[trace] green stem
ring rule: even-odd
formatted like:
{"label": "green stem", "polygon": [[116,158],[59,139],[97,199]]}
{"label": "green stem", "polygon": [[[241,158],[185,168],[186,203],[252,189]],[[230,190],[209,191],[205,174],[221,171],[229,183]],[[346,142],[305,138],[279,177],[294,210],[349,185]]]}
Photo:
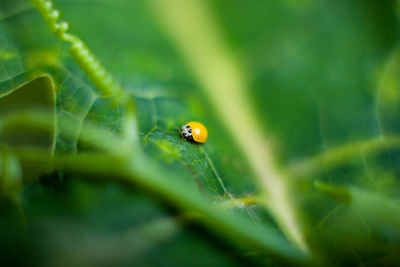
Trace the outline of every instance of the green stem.
{"label": "green stem", "polygon": [[48,24],[49,28],[54,32],[60,40],[67,42],[71,44],[70,49],[71,56],[75,59],[76,62],[89,78],[102,95],[106,97],[113,96],[118,96],[118,98],[124,98],[124,91],[120,86],[113,78],[111,74],[104,68],[96,57],[86,45],[78,36],[68,33],[69,27],[69,23],[65,21],[60,21],[61,13],[59,10],[54,7],[53,1],[49,0],[31,0],[34,5],[41,14],[43,18]]}
{"label": "green stem", "polygon": [[[204,223],[208,228],[229,239],[235,244],[239,246],[244,243],[256,250],[292,263],[303,264],[311,263],[309,257],[297,249],[272,230],[268,229],[261,230],[257,228],[249,226],[242,218],[227,212],[207,200],[196,190],[172,173],[168,172],[161,168],[154,162],[147,158],[139,156],[134,157],[124,157],[108,154],[97,154],[86,153],[75,155],[56,155],[50,162],[55,168],[86,173],[93,175],[108,176],[115,178],[124,183],[129,183],[133,185],[139,185],[146,189],[156,193],[160,196],[183,210],[198,215],[194,217]],[[42,161],[42,157],[48,152],[34,149],[19,149],[17,152],[22,161],[28,161],[33,162]]]}
{"label": "green stem", "polygon": [[323,170],[332,169],[347,162],[352,158],[358,155],[365,154],[372,154],[390,148],[400,148],[400,136],[379,136],[379,137],[359,142],[346,145],[328,150],[326,152],[309,159],[293,164],[289,169],[290,174],[295,177],[309,179],[314,178],[313,174]]}
{"label": "green stem", "polygon": [[[0,121],[1,131],[6,131],[9,129],[18,129],[22,126],[27,127],[31,127],[38,130],[45,131],[53,131],[54,129],[53,115],[48,112],[40,110],[28,110],[24,111],[10,113],[2,117]],[[123,139],[116,134],[110,134],[110,132],[104,130],[91,123],[87,122],[82,127],[80,134],[80,141],[106,151],[113,153],[121,154],[121,152],[127,152],[127,140]],[[58,129],[67,137],[75,137],[74,127],[75,121],[64,118],[58,118],[57,125]],[[133,135],[131,127],[128,133]],[[127,119],[132,119],[131,117],[127,117]]]}

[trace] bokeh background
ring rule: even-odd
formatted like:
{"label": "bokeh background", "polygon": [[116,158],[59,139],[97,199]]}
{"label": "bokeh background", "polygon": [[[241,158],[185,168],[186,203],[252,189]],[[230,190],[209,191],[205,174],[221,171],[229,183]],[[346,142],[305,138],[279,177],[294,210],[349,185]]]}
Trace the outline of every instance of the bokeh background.
{"label": "bokeh background", "polygon": [[[225,53],[237,64],[246,84],[245,93],[254,112],[249,120],[256,121],[266,140],[271,140],[276,168],[287,176],[299,220],[312,259],[325,264],[347,264],[367,266],[398,263],[400,211],[397,207],[399,188],[399,159],[400,66],[398,2],[369,0],[341,1],[325,0],[221,1],[202,1],[206,17],[213,29],[192,28],[194,33],[215,32]],[[2,200],[0,204],[0,254],[3,262],[24,265],[63,266],[131,266],[193,266],[278,265],[296,262],[296,258],[274,252],[272,256],[250,242],[234,240],[235,232],[221,234],[218,227],[206,227],[186,205],[184,209],[161,187],[149,188],[119,179],[113,172],[73,171],[49,164],[53,155],[76,155],[97,149],[81,140],[84,125],[95,125],[112,137],[123,132],[124,108],[99,94],[88,76],[69,54],[68,44],[59,40],[29,0],[2,0],[0,7],[0,123],[14,112],[39,108],[57,119],[46,129],[21,121],[0,126],[0,175]],[[247,223],[242,226],[268,234],[272,232],[291,246],[269,208],[258,200],[259,189],[248,159],[237,146],[231,132],[225,125],[176,41],[168,33],[167,20],[156,11],[157,1],[100,0],[57,0],[53,2],[70,25],[70,32],[80,37],[98,59],[134,100],[140,147],[143,154],[187,186],[182,188],[200,192],[213,205],[219,205],[228,213],[240,217]],[[191,120],[201,120],[209,129],[209,140],[202,147],[182,140],[176,128]],[[18,148],[42,147],[49,154],[39,163],[20,155]],[[202,61],[203,54],[193,54],[205,69],[214,67],[212,57]],[[183,9],[177,11],[196,18],[196,9]],[[58,123],[64,120],[68,121],[68,135]],[[202,38],[198,45],[212,44],[213,40]],[[299,257],[298,264],[312,264]],[[220,99],[229,101],[229,95],[221,94]],[[144,171],[133,176],[146,177]]]}

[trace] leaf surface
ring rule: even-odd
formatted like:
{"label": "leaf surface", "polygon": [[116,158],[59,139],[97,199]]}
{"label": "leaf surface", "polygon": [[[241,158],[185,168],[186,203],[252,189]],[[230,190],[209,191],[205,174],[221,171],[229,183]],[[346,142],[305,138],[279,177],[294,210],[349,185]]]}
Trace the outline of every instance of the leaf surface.
{"label": "leaf surface", "polygon": [[[82,39],[133,100],[140,148],[128,140],[125,127],[127,109],[113,98],[104,98],[69,53],[68,45],[57,39],[30,2],[5,0],[0,9],[0,116],[6,119],[9,112],[21,112],[30,108],[45,110],[55,120],[44,140],[29,139],[29,145],[45,149],[48,156],[55,155],[54,163],[46,157],[38,169],[25,166],[33,159],[27,154],[19,160],[23,169],[32,171],[17,202],[4,201],[4,207],[23,207],[26,225],[35,236],[25,247],[35,247],[40,236],[45,236],[45,242],[31,255],[32,259],[51,265],[66,257],[65,266],[116,263],[120,264],[164,265],[171,262],[181,265],[205,264],[214,266],[254,263],[270,265],[304,258],[300,248],[295,248],[279,213],[288,212],[269,200],[275,188],[267,188],[267,196],[260,186],[252,159],[239,144],[251,144],[252,138],[240,140],[221,113],[242,114],[241,109],[220,111],[199,76],[202,70],[210,77],[218,58],[211,59],[204,54],[191,54],[200,70],[193,68],[185,53],[198,49],[178,44],[166,31],[166,23],[147,1],[84,1],[62,0],[54,2],[71,26],[71,32]],[[256,115],[246,119],[257,124],[263,138],[272,146],[273,169],[285,174],[294,212],[298,214],[297,224],[314,260],[322,259],[335,264],[363,264],[393,262],[398,251],[397,194],[399,190],[398,174],[398,81],[397,16],[389,0],[379,4],[375,1],[275,1],[246,4],[236,1],[204,1],[217,26],[211,30],[227,46],[226,55],[240,66],[240,77],[245,77],[245,95]],[[209,130],[209,140],[202,146],[181,139],[178,133],[181,125],[192,120],[202,121]],[[20,127],[28,121],[22,118],[20,124],[16,121],[1,127],[1,142],[19,151],[8,137],[27,133]],[[124,159],[117,158],[114,168],[106,161],[102,167],[89,157],[101,155],[101,148],[115,145]],[[383,209],[374,216],[368,216],[366,210],[373,203]],[[17,226],[6,223],[1,232],[22,232]],[[27,236],[21,234],[11,251],[17,251]],[[4,213],[9,223],[22,214]],[[199,229],[187,221],[201,222],[209,230]],[[86,131],[92,126],[99,130],[89,138]],[[58,161],[57,155],[74,156],[64,162]],[[212,44],[212,40],[200,40],[198,46]],[[192,36],[201,36],[201,28],[195,28]],[[131,160],[130,168],[120,167]],[[240,242],[231,228],[245,241]],[[81,251],[74,247],[77,243],[82,245]],[[124,149],[135,151],[126,155]],[[244,127],[238,122],[237,131]],[[49,255],[42,254],[50,247]],[[5,238],[1,246],[8,246]],[[241,81],[237,76],[230,81]],[[247,251],[258,255],[247,256]]]}

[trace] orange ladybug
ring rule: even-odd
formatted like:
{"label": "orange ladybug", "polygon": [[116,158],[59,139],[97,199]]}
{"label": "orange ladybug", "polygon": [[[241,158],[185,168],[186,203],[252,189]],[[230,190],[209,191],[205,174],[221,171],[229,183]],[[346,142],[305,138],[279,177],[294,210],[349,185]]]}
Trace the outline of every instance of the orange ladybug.
{"label": "orange ladybug", "polygon": [[201,123],[196,121],[192,121],[187,123],[181,127],[181,134],[186,140],[193,141],[199,143],[203,143],[207,140],[208,134],[207,128]]}

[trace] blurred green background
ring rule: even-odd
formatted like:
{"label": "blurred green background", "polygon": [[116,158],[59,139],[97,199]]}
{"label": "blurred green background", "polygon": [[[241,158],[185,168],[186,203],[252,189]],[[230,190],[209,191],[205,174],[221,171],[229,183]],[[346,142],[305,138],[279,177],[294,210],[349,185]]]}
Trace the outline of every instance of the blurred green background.
{"label": "blurred green background", "polygon": [[[257,122],[266,138],[273,141],[274,158],[280,171],[287,174],[305,238],[310,248],[310,257],[320,260],[318,264],[371,266],[384,264],[397,265],[400,246],[400,211],[398,207],[400,153],[399,148],[400,83],[399,26],[397,1],[357,0],[326,0],[220,1],[204,0],[229,55],[237,61],[247,79],[247,90]],[[29,146],[45,148],[50,155],[74,155],[95,150],[80,139],[82,128],[88,124],[97,126],[112,136],[122,133],[125,110],[100,94],[69,54],[68,45],[57,39],[29,0],[2,0],[0,7],[0,172],[1,191],[0,216],[0,256],[3,264],[58,266],[194,266],[277,265],[288,264],[287,256],[266,253],[246,242],[233,241],[217,229],[205,228],[200,220],[190,218],[191,208],[182,209],[172,198],[167,200],[159,190],[123,182],[111,175],[60,169],[46,162],[40,164],[19,158],[18,148]],[[214,205],[221,204],[225,211],[243,219],[246,227],[268,234],[272,232],[287,241],[267,205],[257,203],[259,190],[252,169],[207,97],[179,48],[166,33],[165,26],[148,0],[56,0],[55,4],[71,27],[70,31],[80,37],[104,66],[134,99],[141,151],[193,192],[200,193]],[[8,114],[31,108],[45,110],[57,118],[53,126],[45,130],[26,124],[4,124]],[[209,140],[202,146],[182,141],[176,128],[191,120],[201,120],[209,129]],[[68,134],[56,123],[65,119],[70,121]],[[329,189],[314,187],[315,180],[332,185]],[[311,264],[299,259],[298,265]]]}

